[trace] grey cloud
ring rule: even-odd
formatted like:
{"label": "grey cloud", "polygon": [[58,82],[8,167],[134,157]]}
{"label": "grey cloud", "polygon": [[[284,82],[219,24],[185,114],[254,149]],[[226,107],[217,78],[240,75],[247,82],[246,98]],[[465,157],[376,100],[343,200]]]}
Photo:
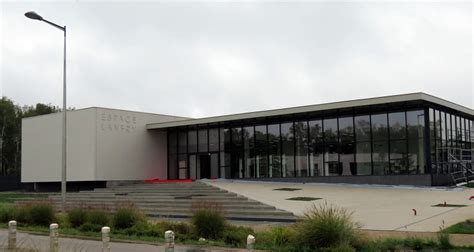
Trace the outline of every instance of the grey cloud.
{"label": "grey cloud", "polygon": [[321,2],[295,3],[171,3],[165,2],[131,3],[100,3],[83,2],[30,4],[32,3],[2,3],[2,41],[1,82],[3,94],[21,103],[30,104],[39,101],[61,104],[61,34],[53,28],[24,18],[23,13],[29,10],[35,10],[51,20],[68,26],[68,72],[69,104],[74,107],[99,106],[113,107],[187,116],[206,116],[311,104],[400,93],[423,91],[473,108],[472,57],[472,9],[470,3],[327,3]]}

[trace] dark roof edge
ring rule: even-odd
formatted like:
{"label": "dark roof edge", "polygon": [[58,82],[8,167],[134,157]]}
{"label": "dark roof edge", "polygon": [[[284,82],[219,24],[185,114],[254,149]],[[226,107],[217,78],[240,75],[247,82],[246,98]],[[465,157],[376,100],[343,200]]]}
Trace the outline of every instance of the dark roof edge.
{"label": "dark roof edge", "polygon": [[313,111],[318,111],[332,109],[337,109],[346,107],[350,107],[372,105],[387,103],[408,101],[423,100],[437,104],[460,111],[464,113],[474,115],[474,111],[471,109],[449,101],[421,92],[415,92],[417,93],[401,94],[377,97],[357,99],[352,100],[326,103],[286,108],[241,113],[218,116],[207,117],[203,118],[186,120],[157,123],[152,123],[147,125],[147,129],[155,129],[172,127],[189,125],[210,123],[222,121],[227,121],[244,119],[288,114],[297,113],[301,113]]}

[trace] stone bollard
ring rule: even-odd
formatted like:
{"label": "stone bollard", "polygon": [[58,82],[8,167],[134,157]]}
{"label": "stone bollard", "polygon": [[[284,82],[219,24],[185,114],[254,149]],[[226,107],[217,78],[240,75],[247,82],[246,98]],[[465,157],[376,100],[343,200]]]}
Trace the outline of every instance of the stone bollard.
{"label": "stone bollard", "polygon": [[169,230],[165,232],[165,243],[166,241],[165,248],[165,252],[174,252],[174,247],[175,241],[174,243],[175,237],[175,235],[173,231]]}
{"label": "stone bollard", "polygon": [[249,234],[247,238],[247,248],[249,251],[253,251],[254,249],[255,242],[256,240],[254,236]]}
{"label": "stone bollard", "polygon": [[102,248],[102,252],[110,252],[110,227],[105,226],[101,228],[102,237],[102,241],[103,245]]}
{"label": "stone bollard", "polygon": [[8,249],[10,250],[14,250],[16,249],[17,231],[17,222],[13,220],[8,222]]}
{"label": "stone bollard", "polygon": [[59,246],[58,235],[59,237],[58,228],[58,224],[54,223],[52,224],[50,224],[50,247],[49,251],[52,252],[58,252],[59,250]]}

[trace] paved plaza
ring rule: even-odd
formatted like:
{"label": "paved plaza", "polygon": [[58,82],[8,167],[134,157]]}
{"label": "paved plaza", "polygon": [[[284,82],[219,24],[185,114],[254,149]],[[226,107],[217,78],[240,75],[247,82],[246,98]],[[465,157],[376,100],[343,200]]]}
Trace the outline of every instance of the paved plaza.
{"label": "paved plaza", "polygon": [[[278,208],[292,212],[300,217],[310,206],[327,203],[346,208],[353,213],[354,220],[360,223],[363,229],[380,230],[414,231],[435,232],[442,226],[448,226],[469,219],[474,219],[474,200],[468,200],[474,193],[474,188],[448,188],[387,186],[365,185],[303,183],[257,182],[226,180],[207,180],[206,183],[244,196]],[[314,197],[323,199],[314,201],[298,201],[286,200],[292,197]],[[431,207],[434,205],[445,202],[449,204],[455,204],[468,205],[465,207]],[[298,188],[302,190],[293,191],[275,191],[279,188]],[[416,217],[412,209],[417,211]]]}

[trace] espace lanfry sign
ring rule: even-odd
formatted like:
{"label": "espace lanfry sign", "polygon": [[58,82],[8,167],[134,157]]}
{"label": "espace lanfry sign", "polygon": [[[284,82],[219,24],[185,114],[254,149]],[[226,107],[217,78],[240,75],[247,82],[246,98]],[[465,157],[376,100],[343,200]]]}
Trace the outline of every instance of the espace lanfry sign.
{"label": "espace lanfry sign", "polygon": [[137,119],[135,116],[130,115],[126,115],[114,113],[106,112],[102,112],[100,116],[101,126],[101,130],[104,131],[123,132],[128,133],[133,131],[136,129]]}

